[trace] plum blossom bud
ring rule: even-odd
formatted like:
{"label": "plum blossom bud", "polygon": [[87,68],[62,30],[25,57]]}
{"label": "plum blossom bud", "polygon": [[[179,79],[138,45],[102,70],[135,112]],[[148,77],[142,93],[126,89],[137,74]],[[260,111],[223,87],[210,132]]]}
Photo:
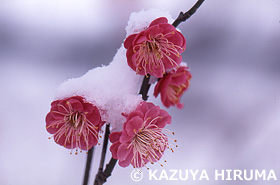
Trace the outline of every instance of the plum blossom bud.
{"label": "plum blossom bud", "polygon": [[160,94],[161,94],[161,100],[164,106],[168,107],[176,105],[179,109],[183,108],[183,104],[180,101],[180,99],[183,94],[188,88],[190,84],[190,80],[192,76],[190,72],[188,70],[189,68],[185,66],[181,66],[176,70],[174,69],[169,72],[159,80],[155,87],[154,94],[155,98],[156,97]]}

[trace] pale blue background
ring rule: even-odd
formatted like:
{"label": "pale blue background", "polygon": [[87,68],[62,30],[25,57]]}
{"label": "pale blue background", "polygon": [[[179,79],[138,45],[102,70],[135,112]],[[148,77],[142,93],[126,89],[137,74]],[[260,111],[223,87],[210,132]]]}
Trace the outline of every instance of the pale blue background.
{"label": "pale blue background", "polygon": [[[212,181],[149,181],[145,168],[143,180],[138,183],[133,182],[129,177],[133,167],[123,168],[117,166],[106,184],[165,184],[212,185],[232,184],[245,185],[279,184],[279,181],[253,181],[249,182],[227,181],[213,181],[213,169],[267,169],[274,169],[280,181],[280,138],[279,134],[280,114],[280,0],[207,0],[191,19],[179,26],[187,41],[187,50],[182,56],[191,69],[193,77],[189,91],[184,95],[182,100],[185,105],[183,111],[172,108],[167,111],[173,116],[173,122],[169,129],[175,131],[179,146],[174,153],[166,151],[164,169],[192,169],[207,170]],[[101,0],[68,1],[18,0],[1,0],[0,5],[0,121],[0,185],[74,185],[81,184],[85,165],[86,155],[70,156],[70,151],[55,144],[52,140],[48,140],[49,135],[45,129],[45,116],[48,111],[56,89],[60,83],[69,78],[78,77],[94,67],[109,63],[125,37],[125,27],[131,12],[151,8],[162,8],[168,10],[175,19],[179,12],[188,10],[195,2],[194,0]],[[96,173],[101,146],[95,152],[90,185]],[[159,164],[155,164],[151,169],[162,169]],[[160,101],[155,101],[151,98],[157,105]]]}

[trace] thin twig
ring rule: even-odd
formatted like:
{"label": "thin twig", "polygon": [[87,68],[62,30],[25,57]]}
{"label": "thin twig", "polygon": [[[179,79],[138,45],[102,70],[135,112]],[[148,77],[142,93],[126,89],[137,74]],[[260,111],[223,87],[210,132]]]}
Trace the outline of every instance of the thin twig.
{"label": "thin twig", "polygon": [[103,170],[104,163],[107,149],[108,144],[108,140],[110,132],[110,128],[109,130],[110,125],[108,124],[106,124],[105,132],[104,136],[103,145],[101,158],[99,167],[99,171],[102,172]]}
{"label": "thin twig", "polygon": [[88,152],[87,157],[86,166],[84,176],[83,185],[87,185],[88,183],[89,175],[91,164],[93,153],[94,149],[94,145]]}
{"label": "thin twig", "polygon": [[106,125],[104,136],[102,151],[101,156],[99,168],[98,173],[96,175],[94,185],[98,185],[103,184],[103,180],[105,182],[103,176],[104,176],[103,173],[104,173],[103,170],[105,159],[106,153],[107,151],[108,141],[110,133],[110,126],[111,125],[107,124]]}
{"label": "thin twig", "polygon": [[198,0],[194,6],[188,11],[186,13],[180,12],[179,16],[177,18],[173,23],[172,25],[175,27],[177,27],[180,23],[185,21],[193,15],[201,5],[204,1],[205,0]]}

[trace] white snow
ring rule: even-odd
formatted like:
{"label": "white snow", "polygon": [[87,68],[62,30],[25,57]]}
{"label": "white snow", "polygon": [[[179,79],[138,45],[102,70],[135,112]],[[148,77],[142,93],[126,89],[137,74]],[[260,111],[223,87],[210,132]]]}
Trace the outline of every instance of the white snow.
{"label": "white snow", "polygon": [[167,11],[162,10],[158,9],[150,9],[145,11],[143,10],[139,11],[141,12],[136,12],[132,13],[129,19],[126,29],[127,34],[126,37],[132,34],[138,33],[144,30],[148,27],[151,22],[157,18],[161,17],[165,17],[168,19],[168,23],[172,24],[174,20],[169,12]]}
{"label": "white snow", "polygon": [[107,66],[98,67],[91,70],[81,77],[80,78],[70,79],[65,82],[61,84],[57,91],[56,95],[56,99],[62,99],[73,96],[78,95],[83,96],[88,102],[92,103],[98,107],[101,113],[101,116],[104,121],[111,124],[112,130],[117,131],[122,130],[122,124],[126,121],[122,113],[129,113],[135,109],[141,100],[141,95],[138,95],[141,85],[142,80],[142,76],[138,75],[127,65],[125,51],[126,53],[125,47],[124,49],[123,44],[117,52],[112,62]]}

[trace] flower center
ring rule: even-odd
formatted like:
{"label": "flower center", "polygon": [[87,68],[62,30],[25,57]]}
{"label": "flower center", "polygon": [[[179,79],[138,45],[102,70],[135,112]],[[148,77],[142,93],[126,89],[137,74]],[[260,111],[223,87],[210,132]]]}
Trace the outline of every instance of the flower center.
{"label": "flower center", "polygon": [[70,114],[65,117],[66,121],[70,121],[69,122],[72,126],[76,128],[82,125],[84,120],[85,120],[86,117],[85,117],[84,113],[81,113],[77,111],[75,112],[74,112]]}
{"label": "flower center", "polygon": [[167,92],[168,93],[168,97],[172,100],[176,102],[178,102],[180,98],[180,97],[184,91],[184,88],[185,90],[187,86],[184,84],[182,84],[178,86],[170,85],[169,84],[169,88]]}
{"label": "flower center", "polygon": [[159,160],[163,154],[164,150],[168,147],[168,141],[166,135],[162,133],[160,128],[155,128],[150,129],[144,128],[145,129],[139,131],[134,137],[130,146],[134,145],[133,146],[133,157],[131,162],[133,166],[138,168],[144,166],[149,162],[153,163],[154,162]]}
{"label": "flower center", "polygon": [[[174,57],[180,57],[179,49],[184,50],[182,47],[175,45],[167,39],[166,38],[167,35],[173,35],[174,31],[171,32],[164,35],[163,34],[159,34],[153,37],[149,36],[149,40],[143,42],[134,46],[133,49],[134,52],[137,53],[136,60],[136,72],[139,73],[141,69],[144,69],[145,74],[152,73],[153,71],[151,70],[159,69],[161,66],[162,73],[166,72],[165,68],[166,62],[171,63],[172,66],[178,66],[177,62],[174,59]],[[156,67],[155,69],[153,68]]]}
{"label": "flower center", "polygon": [[135,134],[134,141],[137,143],[142,146],[151,146],[149,145],[153,144],[152,136],[149,132],[148,130],[144,131],[141,132],[136,135]]}
{"label": "flower center", "polygon": [[157,60],[160,60],[158,59],[163,58],[163,55],[162,55],[159,43],[154,39],[152,40],[154,41],[147,41],[143,43],[143,46],[146,50],[146,52],[149,56],[149,54],[153,54],[155,55]]}

